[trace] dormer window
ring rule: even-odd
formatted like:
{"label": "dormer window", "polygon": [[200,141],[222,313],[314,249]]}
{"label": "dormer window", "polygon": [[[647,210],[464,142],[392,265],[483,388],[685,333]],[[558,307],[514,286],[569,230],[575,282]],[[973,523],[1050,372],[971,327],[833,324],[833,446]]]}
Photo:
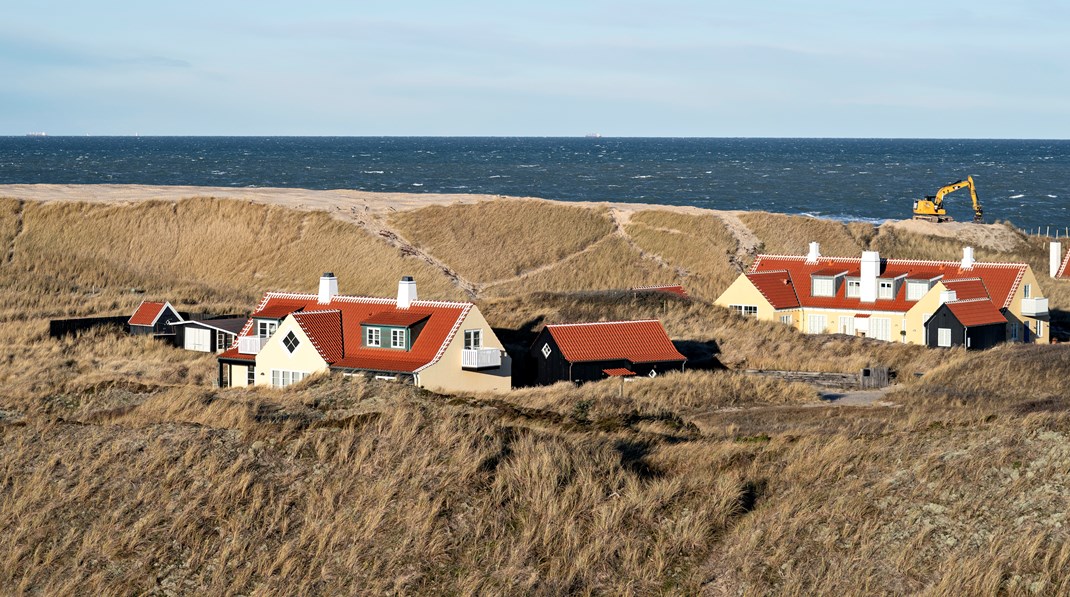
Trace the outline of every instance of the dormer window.
{"label": "dormer window", "polygon": [[269,337],[277,330],[278,324],[278,320],[258,319],[257,322],[257,336],[264,338]]}
{"label": "dormer window", "polygon": [[291,330],[283,339],[283,344],[287,351],[292,354],[296,350],[300,343],[299,339],[296,336]]}
{"label": "dormer window", "polygon": [[381,347],[381,332],[380,328],[374,327],[366,328],[365,339],[365,345],[369,347]]}
{"label": "dormer window", "polygon": [[400,349],[406,349],[406,329],[391,329],[391,348]]}
{"label": "dormer window", "polygon": [[878,280],[878,299],[894,299],[894,289],[895,285],[893,280]]}
{"label": "dormer window", "polygon": [[846,285],[846,296],[850,298],[859,298],[860,296],[861,284],[860,280],[856,279],[848,279]]}
{"label": "dormer window", "polygon": [[930,285],[928,281],[908,280],[907,283],[907,300],[914,301],[920,300],[930,289]]}
{"label": "dormer window", "polygon": [[834,297],[836,288],[835,278],[829,277],[819,277],[815,276],[812,280],[812,295],[816,297]]}
{"label": "dormer window", "polygon": [[464,333],[464,349],[477,349],[482,348],[482,329],[477,329],[475,330],[466,330]]}

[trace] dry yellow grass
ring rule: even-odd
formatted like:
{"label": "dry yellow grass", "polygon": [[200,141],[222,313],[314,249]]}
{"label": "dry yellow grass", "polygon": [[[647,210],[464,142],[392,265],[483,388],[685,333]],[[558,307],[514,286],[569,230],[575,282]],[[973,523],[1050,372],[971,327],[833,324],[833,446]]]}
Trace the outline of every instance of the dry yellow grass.
{"label": "dry yellow grass", "polygon": [[505,200],[483,202],[469,205],[435,206],[398,213],[390,220],[409,241],[449,264],[461,275],[470,280],[483,283],[515,277],[525,272],[557,261],[580,250],[611,233],[613,227],[603,210],[535,200]]}
{"label": "dry yellow grass", "polygon": [[[400,385],[319,375],[284,391],[213,388],[215,359],[106,329],[58,342],[45,337],[51,315],[128,312],[141,298],[132,285],[209,307],[246,309],[264,287],[312,291],[320,269],[332,269],[367,293],[390,294],[398,274],[420,263],[357,228],[328,218],[223,200],[124,207],[25,205],[23,232],[19,231],[20,204],[0,201],[0,238],[15,238],[14,260],[0,271],[0,593],[91,594],[700,594],[1067,594],[1070,545],[1065,517],[1070,505],[1070,416],[1065,395],[1068,347],[1005,347],[983,353],[935,350],[835,336],[806,336],[778,324],[741,318],[704,301],[628,293],[525,293],[480,301],[492,325],[514,328],[541,322],[658,317],[674,338],[712,346],[722,361],[735,366],[851,371],[876,362],[928,374],[885,396],[898,407],[818,407],[812,388],[734,373],[693,371],[625,384],[610,382],[523,390],[506,396],[441,396]],[[590,289],[672,280],[676,270],[643,257],[617,235],[576,259],[520,281],[511,290],[576,287],[566,283],[593,271]],[[683,267],[696,256],[657,247],[658,234],[702,236],[705,221],[643,214],[633,224],[641,248]],[[961,247],[896,236],[877,240],[884,252],[911,244],[926,257],[957,258]],[[431,266],[416,272],[424,295],[459,293],[453,283]],[[287,240],[248,269],[232,264],[265,238]],[[205,242],[186,246],[164,230],[170,224]],[[225,220],[200,237],[195,229],[199,218]],[[230,248],[209,238],[232,229],[237,244]],[[1020,257],[1034,260],[1045,248],[1031,241]],[[347,256],[345,265],[325,262],[327,251]],[[718,235],[708,246],[728,247],[727,238]]]}
{"label": "dry yellow grass", "polygon": [[812,241],[820,242],[821,254],[831,256],[853,256],[861,253],[875,233],[875,228],[871,224],[859,223],[844,224],[836,221],[761,212],[752,212],[739,215],[740,219],[762,240],[761,252],[773,254],[805,255],[808,250],[808,243]]}
{"label": "dry yellow grass", "polygon": [[643,251],[660,257],[671,267],[682,270],[683,275],[680,281],[693,296],[714,299],[727,288],[739,273],[732,260],[736,252],[738,243],[721,221],[713,215],[700,216],[661,211],[642,211],[633,215],[625,229],[627,233]]}

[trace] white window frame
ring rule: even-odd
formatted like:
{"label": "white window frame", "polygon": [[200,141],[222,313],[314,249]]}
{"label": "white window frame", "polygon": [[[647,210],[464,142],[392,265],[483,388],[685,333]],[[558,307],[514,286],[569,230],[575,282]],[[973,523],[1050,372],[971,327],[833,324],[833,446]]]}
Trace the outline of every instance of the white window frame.
{"label": "white window frame", "polygon": [[552,349],[548,343],[544,343],[544,345],[541,350],[542,355],[543,354],[544,358],[549,358],[552,353]]}
{"label": "white window frame", "polygon": [[257,336],[264,338],[272,336],[278,327],[278,322],[269,320],[257,320]]}
{"label": "white window frame", "polygon": [[906,298],[910,301],[915,301],[919,300],[927,294],[930,289],[928,282],[922,281],[915,281],[907,280],[907,287]]}
{"label": "white window frame", "polygon": [[780,322],[784,324],[791,325],[793,324],[793,316],[789,314],[787,315],[781,315],[779,318]]}
{"label": "white window frame", "polygon": [[835,278],[831,277],[824,277],[816,276],[812,278],[812,296],[819,297],[835,297],[836,287]]}
{"label": "white window frame", "polygon": [[393,328],[391,331],[391,348],[400,349],[404,349],[406,346],[406,330],[404,329]]}
{"label": "white window frame", "polygon": [[1011,332],[1010,337],[1011,341],[1015,341],[1015,342],[1019,341],[1019,326],[1015,323],[1011,323],[1009,327]]}
{"label": "white window frame", "polygon": [[861,280],[852,280],[848,279],[846,283],[846,297],[851,298],[859,298],[861,294]]}
{"label": "white window frame", "polygon": [[218,331],[216,333],[216,351],[219,352],[226,350],[230,343],[228,340],[230,339],[230,335],[224,332]]}
{"label": "white window frame", "polygon": [[246,380],[249,387],[255,385],[255,365],[248,365],[247,368],[247,376]]}
{"label": "white window frame", "polygon": [[837,329],[838,333],[849,335],[855,335],[855,325],[853,316],[838,316],[838,325]]}
{"label": "white window frame", "polygon": [[[869,332],[867,335],[872,338],[887,341],[891,341],[891,318],[871,317],[869,324]],[[887,332],[885,338],[877,335],[878,330]]]}
{"label": "white window frame", "polygon": [[376,327],[367,327],[365,334],[365,345],[369,347],[381,347],[381,329]]}
{"label": "white window frame", "polygon": [[811,314],[807,316],[807,333],[816,334],[822,334],[827,332],[828,324],[826,315],[820,314]]}
{"label": "white window frame", "polygon": [[1036,320],[1036,327],[1035,325],[1036,335],[1037,339],[1042,339],[1044,332],[1044,322],[1041,320]]}
{"label": "white window frame", "polygon": [[1031,284],[1024,284],[1023,287],[1023,298],[1030,299],[1032,294],[1031,291]]}
{"label": "white window frame", "polygon": [[951,328],[937,328],[938,336],[937,347],[944,347],[948,348],[952,346],[951,333],[952,332]]}
{"label": "white window frame", "polygon": [[753,317],[757,318],[758,308],[756,305],[729,305],[729,307],[735,311],[739,315],[745,317]]}
{"label": "white window frame", "polygon": [[463,349],[479,349],[483,347],[482,336],[483,338],[482,329],[470,329],[464,331],[463,344]]}
{"label": "white window frame", "polygon": [[297,383],[311,375],[307,372],[299,371],[272,369],[271,374],[271,383],[272,387],[281,388]]}
{"label": "white window frame", "polygon": [[895,284],[894,280],[878,280],[878,294],[877,298],[885,300],[894,299],[895,295]]}

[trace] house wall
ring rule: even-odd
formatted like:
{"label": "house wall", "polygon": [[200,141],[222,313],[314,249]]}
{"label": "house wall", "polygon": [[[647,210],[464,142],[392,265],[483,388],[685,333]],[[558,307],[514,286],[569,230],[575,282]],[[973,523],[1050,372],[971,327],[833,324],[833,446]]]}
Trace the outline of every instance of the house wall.
{"label": "house wall", "polygon": [[[271,337],[262,347],[260,352],[256,356],[256,385],[271,385],[273,369],[303,372],[310,374],[316,373],[328,369],[328,364],[321,356],[295,319],[291,314],[285,318]],[[299,340],[299,345],[292,354],[284,346],[282,340],[291,330]]]}
{"label": "house wall", "polygon": [[472,307],[460,326],[438,362],[417,374],[417,385],[431,390],[452,391],[508,391],[511,387],[512,368],[511,357],[503,354],[501,367],[497,369],[475,371],[461,369],[465,330],[482,329],[483,348],[496,348],[504,352],[504,347],[493,331],[490,325],[476,307]]}
{"label": "house wall", "polygon": [[[902,312],[869,311],[862,309],[829,309],[803,308],[800,313],[796,326],[801,332],[812,333],[809,328],[810,316],[815,315],[821,315],[825,317],[826,325],[824,333],[839,333],[839,317],[852,317],[857,314],[871,314],[870,320],[871,332],[864,334],[868,337],[876,337],[873,332],[874,326],[873,319],[885,318],[889,320],[889,333],[888,340],[894,342],[904,342],[901,331],[910,327],[909,323],[904,327],[904,318],[906,314]],[[860,335],[857,330],[855,335]]]}
{"label": "house wall", "polygon": [[933,315],[941,305],[940,294],[948,289],[941,282],[937,282],[906,314],[907,322],[907,343],[927,345],[925,322],[925,315]]}
{"label": "house wall", "polygon": [[222,367],[230,367],[228,380],[229,382],[229,387],[247,387],[248,366],[244,365],[229,363],[222,363]]}
{"label": "house wall", "polygon": [[717,305],[727,307],[731,305],[753,305],[757,307],[757,319],[776,321],[780,318],[770,303],[745,275],[740,275],[713,303]]}
{"label": "house wall", "polygon": [[[1020,331],[1019,340],[1033,343],[1044,344],[1050,343],[1050,320],[1049,316],[1033,317],[1024,316],[1022,310],[1022,300],[1024,296],[1024,286],[1028,283],[1031,287],[1031,298],[1044,298],[1044,294],[1031,267],[1027,267],[1022,279],[1007,310],[1012,317],[1008,316],[1008,320],[1016,320],[1027,325],[1030,332],[1023,339]],[[1036,332],[1038,320],[1041,324],[1042,333],[1038,336]],[[1011,333],[1008,331],[1008,339]]]}
{"label": "house wall", "polygon": [[930,347],[938,347],[939,334],[937,329],[942,328],[951,329],[951,345],[958,347],[967,345],[968,338],[968,350],[985,350],[1005,341],[1006,337],[1005,324],[996,324],[967,328],[963,326],[946,306],[940,306],[929,321],[926,334],[925,344]]}

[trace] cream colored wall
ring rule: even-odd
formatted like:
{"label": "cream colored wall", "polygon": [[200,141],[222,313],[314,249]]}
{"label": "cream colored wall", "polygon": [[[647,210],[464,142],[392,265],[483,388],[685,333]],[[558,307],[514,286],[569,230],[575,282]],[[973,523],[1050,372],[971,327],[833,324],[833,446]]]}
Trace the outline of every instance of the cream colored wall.
{"label": "cream colored wall", "polygon": [[230,365],[231,368],[230,373],[230,387],[243,387],[247,386],[247,377],[248,375],[247,366],[241,365]]}
{"label": "cream colored wall", "polygon": [[[272,369],[298,371],[310,374],[326,370],[328,365],[318,352],[292,315],[282,321],[277,330],[264,345],[256,357],[256,385],[271,385],[272,378],[271,373]],[[291,355],[281,341],[291,330],[299,340],[298,348]]]}
{"label": "cream colored wall", "polygon": [[727,307],[731,305],[752,305],[757,306],[757,319],[779,321],[779,316],[771,304],[745,275],[741,275],[713,302],[717,305]]}
{"label": "cream colored wall", "polygon": [[940,294],[948,289],[941,282],[937,282],[907,313],[907,342],[915,344],[925,344],[924,317],[927,313],[930,317],[941,306]]}
{"label": "cream colored wall", "polygon": [[[1031,298],[1043,298],[1045,296],[1031,267],[1027,267],[1022,279],[1015,293],[1008,310],[1017,320],[1028,324],[1031,333],[1035,333],[1037,318],[1024,316],[1022,312],[1022,300],[1024,297],[1024,287],[1027,283],[1031,285]],[[1050,343],[1050,318],[1040,318],[1044,325],[1043,333],[1040,337],[1036,339],[1036,343],[1045,344]]]}
{"label": "cream colored wall", "polygon": [[[900,332],[904,329],[903,324],[904,313],[895,312],[883,312],[860,310],[842,310],[811,308],[802,309],[798,326],[799,330],[808,333],[809,315],[824,315],[826,319],[826,333],[839,333],[839,317],[849,317],[853,318],[856,313],[871,313],[870,319],[877,318],[889,318],[890,330],[889,341],[903,343],[903,337]],[[873,337],[871,333],[867,333],[867,337]],[[907,326],[909,329],[909,320]]]}
{"label": "cream colored wall", "polygon": [[418,385],[427,389],[445,391],[508,391],[511,387],[511,360],[503,354],[501,368],[491,373],[480,371],[468,371],[461,368],[465,330],[483,329],[483,347],[505,350],[500,341],[494,334],[489,324],[476,307],[472,307],[438,362],[419,373],[417,381]]}

